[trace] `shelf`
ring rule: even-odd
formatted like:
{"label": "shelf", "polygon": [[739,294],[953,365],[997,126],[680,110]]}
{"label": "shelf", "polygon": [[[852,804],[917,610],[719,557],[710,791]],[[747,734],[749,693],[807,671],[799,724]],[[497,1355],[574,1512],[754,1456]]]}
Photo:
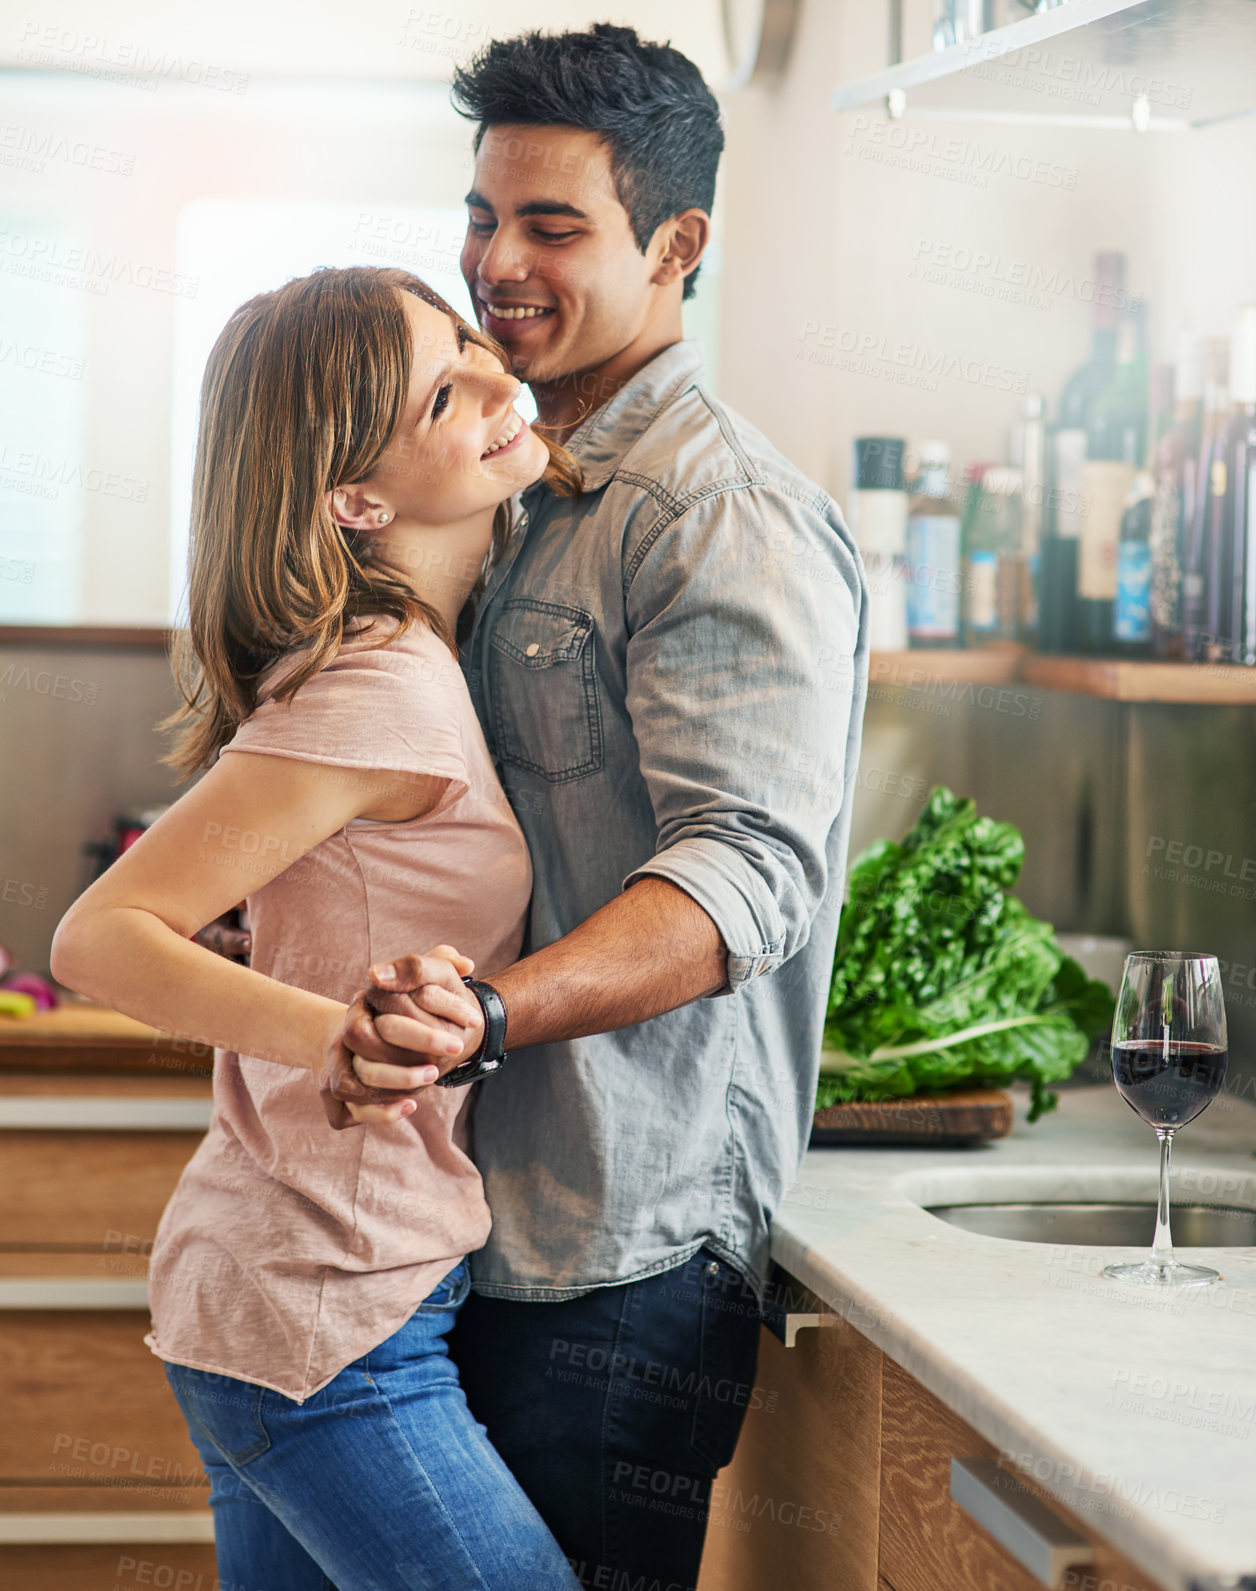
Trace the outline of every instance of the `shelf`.
{"label": "shelf", "polygon": [[1132,703],[1215,705],[1256,705],[1256,669],[1225,665],[1056,657],[1037,654],[1027,656],[1020,671],[1023,681],[1053,691]]}
{"label": "shelf", "polygon": [[924,691],[950,685],[1001,686],[1025,684],[1056,692],[1124,702],[1190,705],[1256,705],[1256,670],[1231,665],[1049,656],[1010,646],[973,650],[915,650],[872,653],[868,684],[883,693],[892,689]]}
{"label": "shelf", "polygon": [[169,653],[174,633],[167,629],[150,627],[39,625],[6,625],[0,625],[0,648],[15,647],[45,649],[60,651],[67,649],[159,651]]}
{"label": "shelf", "polygon": [[1251,68],[1256,41],[1256,9],[1251,0],[1068,0],[1056,9],[993,30],[973,40],[906,61],[832,91],[831,106],[834,112],[879,107],[892,119],[921,116],[1151,131],[1197,129],[1256,111],[1256,75]]}
{"label": "shelf", "polygon": [[869,685],[886,688],[923,689],[942,684],[1006,685],[1016,681],[1027,650],[1019,645],[975,650],[949,649],[916,649],[876,652],[871,655],[869,670]]}

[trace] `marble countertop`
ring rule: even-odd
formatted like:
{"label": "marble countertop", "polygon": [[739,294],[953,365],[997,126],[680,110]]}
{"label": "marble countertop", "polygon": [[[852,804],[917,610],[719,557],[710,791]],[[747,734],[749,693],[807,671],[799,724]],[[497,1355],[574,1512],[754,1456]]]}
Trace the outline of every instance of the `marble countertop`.
{"label": "marble countertop", "polygon": [[[1159,1156],[1154,1134],[1108,1086],[1064,1091],[1057,1111],[1030,1126],[1020,1097],[1012,1136],[974,1149],[813,1149],[774,1224],[773,1253],[778,1263],[905,1368],[1024,1472],[1159,1582],[1184,1591],[1194,1576],[1256,1574],[1256,1248],[1189,1249],[1180,1256],[1221,1270],[1224,1280],[1207,1288],[1163,1293],[1113,1282],[1099,1273],[1112,1258],[1141,1258],[1145,1250],[1016,1242],[969,1233],[928,1214],[923,1205],[1032,1200],[1155,1200]],[[1256,1208],[1256,1106],[1227,1091],[1174,1141],[1172,1201]]]}

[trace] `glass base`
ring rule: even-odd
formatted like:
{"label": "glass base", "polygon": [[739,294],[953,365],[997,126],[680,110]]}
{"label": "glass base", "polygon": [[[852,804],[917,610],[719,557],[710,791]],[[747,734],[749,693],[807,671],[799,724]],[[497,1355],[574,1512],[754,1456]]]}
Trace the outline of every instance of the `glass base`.
{"label": "glass base", "polygon": [[1144,1286],[1178,1288],[1210,1285],[1222,1279],[1220,1273],[1207,1267],[1175,1262],[1165,1262],[1148,1259],[1137,1263],[1111,1264],[1104,1268],[1102,1275],[1125,1282]]}

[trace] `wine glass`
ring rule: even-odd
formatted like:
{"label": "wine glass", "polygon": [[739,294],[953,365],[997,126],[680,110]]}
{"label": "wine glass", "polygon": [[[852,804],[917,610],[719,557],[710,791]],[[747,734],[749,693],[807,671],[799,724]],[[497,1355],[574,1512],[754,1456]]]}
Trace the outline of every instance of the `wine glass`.
{"label": "wine glass", "polygon": [[1129,1105],[1154,1129],[1160,1142],[1160,1173],[1156,1228],[1150,1255],[1145,1261],[1107,1265],[1104,1275],[1137,1284],[1164,1287],[1206,1286],[1220,1279],[1218,1271],[1174,1260],[1170,1228],[1169,1175],[1174,1132],[1197,1117],[1217,1095],[1225,1074],[1227,1055],[1226,1021],[1218,962],[1215,956],[1182,952],[1135,952],[1126,959],[1112,1030],[1112,1064],[1116,1088]]}
{"label": "wine glass", "polygon": [[1181,950],[1139,950],[1127,957],[1113,1020],[1113,1078],[1121,1099],[1153,1127],[1160,1142],[1160,1195],[1156,1205],[1156,1232],[1149,1256],[1133,1265],[1106,1265],[1102,1274],[1145,1287],[1208,1287],[1222,1276],[1205,1265],[1184,1265],[1173,1258],[1173,1239],[1168,1228],[1168,1163],[1173,1152],[1173,1135],[1213,1103],[1226,1073],[1226,1003],[1221,995],[1221,972],[1214,956],[1204,956]]}

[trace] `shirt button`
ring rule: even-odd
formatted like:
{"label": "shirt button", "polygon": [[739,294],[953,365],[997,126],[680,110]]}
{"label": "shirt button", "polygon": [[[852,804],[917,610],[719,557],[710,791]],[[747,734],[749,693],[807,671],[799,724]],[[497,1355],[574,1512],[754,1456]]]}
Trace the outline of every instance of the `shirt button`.
{"label": "shirt button", "polygon": [[539,652],[540,648],[539,643],[533,642],[526,649],[525,655],[529,657],[535,657]]}

